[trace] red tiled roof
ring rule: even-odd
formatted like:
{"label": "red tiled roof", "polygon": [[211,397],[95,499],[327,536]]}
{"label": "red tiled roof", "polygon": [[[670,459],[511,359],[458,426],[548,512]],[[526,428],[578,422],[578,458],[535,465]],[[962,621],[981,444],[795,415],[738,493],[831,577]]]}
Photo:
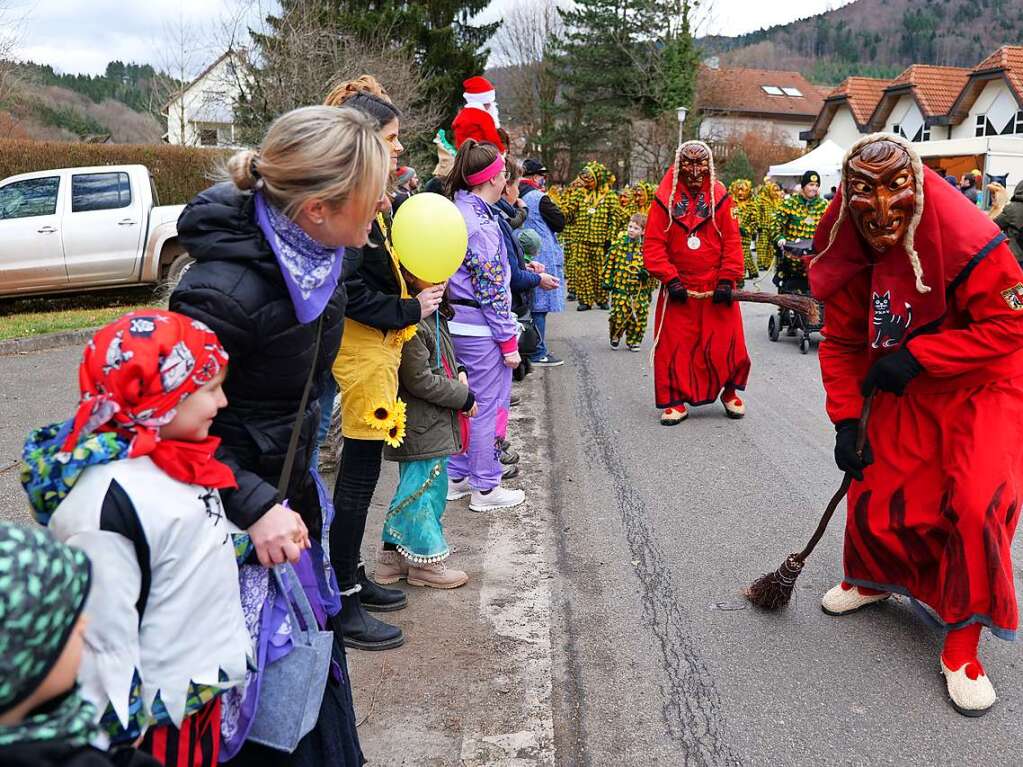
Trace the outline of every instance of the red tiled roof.
{"label": "red tiled roof", "polygon": [[1023,46],[1003,46],[990,55],[973,69],[973,73],[999,69],[1003,70],[1006,78],[1018,97],[1023,98]]}
{"label": "red tiled roof", "polygon": [[827,96],[827,100],[837,100],[845,98],[857,124],[861,126],[866,124],[891,81],[882,79],[854,76],[847,78]]}
{"label": "red tiled roof", "polygon": [[[697,102],[700,109],[707,111],[764,114],[783,116],[815,118],[823,104],[823,98],[819,89],[798,72],[754,69],[713,69],[705,67],[700,70],[697,81]],[[763,90],[763,86],[774,86],[778,88],[795,88],[802,96],[771,95]]]}
{"label": "red tiled roof", "polygon": [[912,65],[891,82],[886,90],[893,90],[907,86],[911,87],[922,114],[926,117],[946,114],[964,87],[971,73],[967,68],[925,65]]}

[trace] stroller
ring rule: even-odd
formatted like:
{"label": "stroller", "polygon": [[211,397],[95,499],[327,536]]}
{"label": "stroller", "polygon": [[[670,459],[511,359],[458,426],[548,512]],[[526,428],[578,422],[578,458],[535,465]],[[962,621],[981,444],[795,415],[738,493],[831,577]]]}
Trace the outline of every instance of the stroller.
{"label": "stroller", "polygon": [[[806,266],[814,253],[811,239],[806,239],[786,243],[778,262],[778,267],[772,280],[780,294],[792,294],[810,296],[809,282],[806,273]],[[779,307],[777,314],[770,316],[768,324],[768,335],[772,342],[778,341],[784,329],[789,337],[800,336],[799,347],[803,354],[808,353],[812,334],[821,332],[824,320],[824,306],[819,302],[814,300],[817,305],[820,321],[814,324],[805,313],[785,308]]]}

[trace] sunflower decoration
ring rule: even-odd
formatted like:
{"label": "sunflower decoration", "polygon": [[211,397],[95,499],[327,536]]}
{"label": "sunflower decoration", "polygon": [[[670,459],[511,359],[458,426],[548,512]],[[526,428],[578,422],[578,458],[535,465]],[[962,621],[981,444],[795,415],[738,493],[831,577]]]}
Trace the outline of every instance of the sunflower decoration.
{"label": "sunflower decoration", "polygon": [[392,331],[389,339],[392,344],[398,347],[402,346],[413,338],[417,331],[417,325],[413,324],[399,330]]}
{"label": "sunflower decoration", "polygon": [[364,416],[364,420],[371,428],[383,431],[390,429],[394,425],[395,417],[395,403],[389,403],[380,401],[373,404]]}
{"label": "sunflower decoration", "polygon": [[400,421],[396,421],[393,426],[384,433],[384,442],[389,446],[393,448],[399,448],[405,438],[406,432],[404,417]]}
{"label": "sunflower decoration", "polygon": [[384,438],[385,443],[391,447],[396,448],[400,446],[405,438],[406,430],[406,419],[407,409],[406,404],[398,397],[394,403],[392,410],[392,424],[386,431]]}

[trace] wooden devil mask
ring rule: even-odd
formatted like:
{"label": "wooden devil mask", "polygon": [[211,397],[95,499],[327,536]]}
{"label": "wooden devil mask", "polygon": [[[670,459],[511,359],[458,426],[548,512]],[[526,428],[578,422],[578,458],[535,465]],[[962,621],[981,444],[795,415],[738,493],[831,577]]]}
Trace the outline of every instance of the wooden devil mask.
{"label": "wooden devil mask", "polygon": [[702,189],[705,181],[710,174],[711,154],[707,147],[700,143],[684,143],[679,154],[679,176],[683,183],[694,195]]}
{"label": "wooden devil mask", "polygon": [[914,219],[917,202],[916,195],[918,182],[922,184],[922,179],[916,180],[909,153],[896,142],[881,139],[865,145],[851,154],[844,169],[849,214],[864,242],[875,252],[883,253],[904,240]]}

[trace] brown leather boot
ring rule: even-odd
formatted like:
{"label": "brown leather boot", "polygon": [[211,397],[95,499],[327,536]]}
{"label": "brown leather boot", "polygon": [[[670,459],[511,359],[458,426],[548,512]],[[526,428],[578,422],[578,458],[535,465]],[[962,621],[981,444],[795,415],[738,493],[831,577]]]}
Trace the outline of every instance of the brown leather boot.
{"label": "brown leather boot", "polygon": [[448,568],[443,561],[434,563],[418,565],[409,563],[408,572],[408,584],[414,586],[422,586],[441,589],[452,589],[464,585],[468,580],[468,576],[464,571]]}
{"label": "brown leather boot", "polygon": [[374,579],[377,583],[385,585],[395,583],[408,576],[409,568],[408,561],[397,551],[380,549],[377,553],[376,566],[374,573]]}

